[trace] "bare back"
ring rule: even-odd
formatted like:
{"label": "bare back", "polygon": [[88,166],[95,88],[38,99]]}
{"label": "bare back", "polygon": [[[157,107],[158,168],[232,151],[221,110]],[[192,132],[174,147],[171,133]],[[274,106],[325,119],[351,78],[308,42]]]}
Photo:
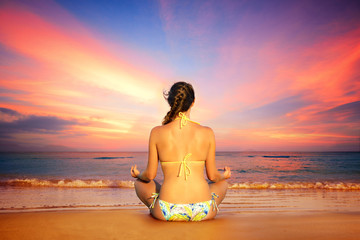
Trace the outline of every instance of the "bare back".
{"label": "bare back", "polygon": [[[157,127],[153,129],[152,134],[153,140],[156,146],[159,161],[160,161],[164,175],[164,181],[160,193],[160,199],[174,203],[192,203],[205,201],[211,199],[211,195],[209,187],[204,175],[204,171],[205,163],[208,157],[212,134],[212,130],[208,128],[189,121],[183,128],[180,128],[180,120],[175,120],[166,125]],[[188,153],[192,155],[186,160],[190,173],[187,177],[184,171],[184,165],[181,169],[181,162]]]}

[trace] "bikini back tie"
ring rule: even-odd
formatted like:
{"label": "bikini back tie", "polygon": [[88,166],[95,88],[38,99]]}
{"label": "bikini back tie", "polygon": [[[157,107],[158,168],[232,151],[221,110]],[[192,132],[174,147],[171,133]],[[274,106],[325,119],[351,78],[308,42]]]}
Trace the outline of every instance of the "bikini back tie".
{"label": "bikini back tie", "polygon": [[188,121],[198,124],[200,123],[190,120],[183,112],[179,112],[178,117],[175,118],[175,120],[181,119],[180,120],[180,129],[181,129],[186,125]]}
{"label": "bikini back tie", "polygon": [[187,177],[191,174],[191,170],[189,165],[187,164],[192,163],[202,163],[206,161],[193,161],[187,160],[193,155],[190,153],[188,153],[183,159],[182,161],[175,161],[161,162],[161,164],[165,164],[180,163],[178,175],[178,177],[181,177],[183,172],[185,176],[185,180],[187,180]]}
{"label": "bikini back tie", "polygon": [[185,176],[185,180],[187,180],[187,176],[191,174],[191,170],[186,161],[189,157],[191,157],[192,154],[190,153],[188,153],[181,162],[180,165],[178,176],[179,177],[181,177],[182,171],[183,170]]}
{"label": "bikini back tie", "polygon": [[[192,153],[187,153],[189,154],[186,154],[182,161],[177,161],[161,162],[161,164],[177,163],[181,163],[180,164],[178,176],[179,177],[183,176],[182,175],[183,172],[185,176],[185,180],[187,180],[187,177],[191,174],[191,170],[189,165],[187,164],[191,162],[193,163],[197,162],[201,163],[206,161],[188,161],[188,160],[192,155]],[[200,123],[198,123],[193,121],[188,118],[183,112],[179,112],[178,117],[175,118],[175,120],[181,119],[180,120],[180,128],[182,128],[186,125],[188,121],[198,124]]]}

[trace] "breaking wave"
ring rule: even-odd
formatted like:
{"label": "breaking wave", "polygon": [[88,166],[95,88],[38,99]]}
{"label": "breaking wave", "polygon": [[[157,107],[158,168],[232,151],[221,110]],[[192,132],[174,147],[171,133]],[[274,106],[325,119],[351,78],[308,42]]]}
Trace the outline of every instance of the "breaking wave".
{"label": "breaking wave", "polygon": [[109,180],[78,180],[80,179],[72,180],[63,179],[59,180],[43,180],[35,178],[28,178],[24,179],[13,179],[5,181],[0,181],[0,186],[5,186],[28,187],[53,187],[76,188],[134,188],[134,181]]}
{"label": "breaking wave", "polygon": [[[134,188],[134,181],[114,180],[83,180],[77,179],[73,180],[69,179],[49,180],[40,179],[34,178],[27,178],[23,179],[12,179],[4,181],[0,181],[0,186],[7,187],[44,187],[67,188]],[[230,189],[255,189],[259,190],[274,189],[311,189],[334,190],[360,190],[360,183],[331,182],[290,182],[286,183],[256,182],[244,182],[242,183],[231,183],[229,186]]]}
{"label": "breaking wave", "polygon": [[348,183],[338,182],[334,183],[326,182],[304,182],[282,183],[250,183],[247,182],[243,183],[238,183],[230,184],[229,188],[232,189],[312,189],[335,190],[360,190],[360,183]]}

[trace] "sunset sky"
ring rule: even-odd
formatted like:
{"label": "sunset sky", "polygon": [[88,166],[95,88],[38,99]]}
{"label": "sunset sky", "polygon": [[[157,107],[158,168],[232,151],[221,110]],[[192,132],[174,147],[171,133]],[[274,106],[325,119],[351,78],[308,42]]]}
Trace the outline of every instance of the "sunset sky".
{"label": "sunset sky", "polygon": [[360,4],[356,1],[216,1],[115,1],[61,0],[8,1],[0,0],[0,151],[11,151],[146,151],[150,129],[160,124],[169,107],[161,94],[177,81],[185,81],[194,85],[196,101],[190,118],[214,129],[218,151],[360,151]]}

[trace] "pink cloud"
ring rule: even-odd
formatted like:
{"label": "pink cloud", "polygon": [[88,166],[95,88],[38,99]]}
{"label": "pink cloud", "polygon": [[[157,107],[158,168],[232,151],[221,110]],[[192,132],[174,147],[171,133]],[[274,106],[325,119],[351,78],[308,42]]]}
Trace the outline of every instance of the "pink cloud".
{"label": "pink cloud", "polygon": [[[0,10],[0,21],[9,23],[1,25],[0,29],[1,33],[0,41],[5,45],[24,55],[49,66],[54,69],[61,70],[65,74],[79,80],[102,87],[118,91],[125,95],[139,98],[150,99],[155,97],[152,91],[144,91],[144,87],[150,87],[159,90],[162,84],[158,84],[159,78],[151,72],[145,71],[129,64],[122,59],[114,56],[101,46],[106,44],[96,41],[91,34],[87,34],[82,31],[79,33],[74,33],[74,28],[68,31],[50,23],[35,14],[20,8],[15,8],[11,6],[3,6]],[[154,80],[150,84],[150,80]]]}
{"label": "pink cloud", "polygon": [[[158,64],[149,57],[131,50],[124,51],[124,55],[113,54],[108,48],[107,43],[96,38],[92,32],[88,30],[62,9],[55,4],[51,3],[48,10],[61,17],[66,16],[66,25],[71,25],[71,28],[65,28],[50,15],[43,16],[41,12],[16,3],[9,2],[1,5],[0,10],[0,21],[8,23],[0,26],[0,42],[10,51],[14,52],[14,60],[1,67],[2,73],[2,87],[8,90],[1,94],[5,100],[1,101],[1,107],[12,109],[26,115],[36,115],[40,118],[50,116],[66,119],[72,118],[79,122],[84,122],[88,124],[76,124],[69,129],[62,129],[58,134],[24,133],[12,133],[13,138],[24,145],[30,142],[44,145],[50,143],[84,149],[98,149],[102,148],[107,150],[128,147],[145,148],[143,137],[147,130],[143,128],[151,125],[155,125],[153,116],[157,114],[159,102],[163,102],[161,93],[164,85],[161,72],[151,71],[153,67],[159,69]],[[137,65],[128,62],[126,58],[130,53],[132,59],[142,56]],[[144,120],[144,115],[149,114],[143,110],[146,106],[152,106],[148,118]],[[134,128],[142,120],[142,126]],[[151,62],[155,64],[143,65]]]}
{"label": "pink cloud", "polygon": [[[279,149],[285,144],[289,147],[306,148],[309,144],[324,149],[321,145],[332,146],[346,142],[351,146],[346,149],[358,149],[358,138],[351,135],[344,129],[344,124],[352,124],[354,130],[359,132],[359,126],[353,118],[350,122],[345,121],[357,111],[353,108],[341,113],[331,113],[326,111],[332,108],[360,100],[360,83],[357,79],[358,73],[357,65],[360,59],[359,28],[355,28],[345,33],[326,38],[322,38],[309,45],[297,45],[289,52],[289,46],[284,46],[282,36],[267,39],[266,43],[253,47],[246,43],[242,32],[236,32],[224,39],[219,51],[219,60],[213,74],[228,87],[219,86],[227,91],[225,97],[213,101],[214,107],[219,110],[214,118],[224,120],[234,118],[237,123],[226,130],[221,125],[216,127],[220,131],[226,131],[226,137],[218,144],[223,147],[232,145],[236,142],[234,148],[243,146],[261,146],[268,149]],[[307,104],[294,108],[274,119],[264,118],[246,118],[247,110],[256,109],[289,97],[291,96],[301,96],[300,100]],[[264,126],[258,130],[250,126]],[[219,91],[218,86],[214,86],[214,92]],[[338,133],[334,133],[331,129],[337,129]],[[275,114],[279,110],[274,107]],[[328,123],[329,118],[334,122]],[[227,114],[227,118],[221,117]],[[322,116],[317,114],[323,112]],[[232,115],[226,113],[230,111]]]}

